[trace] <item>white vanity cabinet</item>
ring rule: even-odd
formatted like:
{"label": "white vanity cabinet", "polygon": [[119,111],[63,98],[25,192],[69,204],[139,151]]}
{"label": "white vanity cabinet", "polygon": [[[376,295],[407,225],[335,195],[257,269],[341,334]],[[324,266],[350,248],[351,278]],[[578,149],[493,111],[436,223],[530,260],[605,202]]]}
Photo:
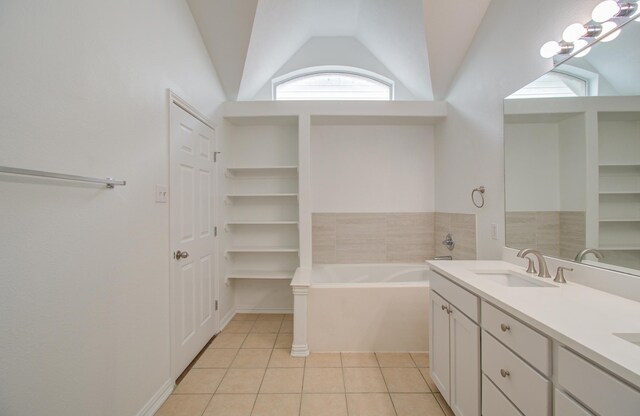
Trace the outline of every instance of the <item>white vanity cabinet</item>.
{"label": "white vanity cabinet", "polygon": [[431,303],[430,312],[431,316],[430,333],[430,369],[432,378],[442,394],[456,415],[461,416],[480,416],[480,329],[477,323],[479,304],[479,298],[437,274],[433,273],[430,280],[431,292]]}
{"label": "white vanity cabinet", "polygon": [[[634,302],[615,298],[609,294],[572,283],[558,288],[525,288],[499,283],[485,278],[478,270],[487,271],[499,275],[515,268],[510,263],[494,261],[451,261],[432,264],[430,279],[431,296],[430,356],[432,377],[456,415],[479,414],[478,405],[483,416],[640,416],[640,389],[638,365],[636,346],[619,341],[620,335],[634,335],[638,330],[635,316],[640,316],[640,308]],[[611,334],[605,320],[598,320],[604,307],[611,317],[629,317],[624,326],[630,334]],[[603,345],[603,337],[608,337],[609,344]],[[593,310],[586,310],[584,305],[593,305]],[[611,355],[612,351],[621,353],[622,357]],[[481,382],[481,398],[478,400],[479,384]]]}
{"label": "white vanity cabinet", "polygon": [[[525,415],[551,415],[551,389],[552,383],[548,379],[551,375],[551,340],[508,314],[483,300],[481,305],[482,343],[482,373],[491,380],[506,397],[511,402]],[[493,413],[487,409],[495,408],[493,403],[483,403],[483,416],[500,416],[500,413]]]}
{"label": "white vanity cabinet", "polygon": [[640,392],[624,383],[616,378],[568,349],[561,347],[558,351],[558,384],[573,396],[591,409],[597,414],[604,415],[629,416],[640,416]]}

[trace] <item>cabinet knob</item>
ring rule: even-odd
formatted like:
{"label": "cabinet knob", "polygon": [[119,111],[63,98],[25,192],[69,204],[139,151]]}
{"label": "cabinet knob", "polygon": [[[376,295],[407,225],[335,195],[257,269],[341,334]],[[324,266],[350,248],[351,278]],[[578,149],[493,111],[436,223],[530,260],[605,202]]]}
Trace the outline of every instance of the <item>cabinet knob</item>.
{"label": "cabinet knob", "polygon": [[506,378],[510,376],[510,372],[507,370],[502,369],[501,368],[500,373],[503,378]]}
{"label": "cabinet knob", "polygon": [[452,313],[452,309],[444,305],[442,305],[441,308],[443,310],[448,314],[451,314]]}
{"label": "cabinet knob", "polygon": [[510,327],[508,324],[504,324],[504,323],[500,325],[501,330],[504,332],[506,332],[510,331],[511,328]]}

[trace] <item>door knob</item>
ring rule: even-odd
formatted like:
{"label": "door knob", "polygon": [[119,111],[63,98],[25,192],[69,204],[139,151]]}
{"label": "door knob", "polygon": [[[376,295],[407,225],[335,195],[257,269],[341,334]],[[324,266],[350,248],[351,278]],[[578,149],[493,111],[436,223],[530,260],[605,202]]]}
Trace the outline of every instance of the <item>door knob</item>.
{"label": "door knob", "polygon": [[189,253],[185,251],[181,251],[179,250],[174,253],[174,258],[178,260],[183,259],[185,259],[189,257]]}

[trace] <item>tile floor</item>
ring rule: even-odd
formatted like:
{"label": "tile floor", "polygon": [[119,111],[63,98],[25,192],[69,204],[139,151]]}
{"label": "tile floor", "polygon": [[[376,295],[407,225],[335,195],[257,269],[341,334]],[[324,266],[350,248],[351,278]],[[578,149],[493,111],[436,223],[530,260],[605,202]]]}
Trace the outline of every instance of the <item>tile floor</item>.
{"label": "tile floor", "polygon": [[214,340],[178,385],[174,391],[155,416],[448,416],[453,414],[432,382],[428,373],[428,354],[388,353],[313,353],[308,358],[294,358],[289,355],[292,338],[292,316],[279,314],[238,314]]}

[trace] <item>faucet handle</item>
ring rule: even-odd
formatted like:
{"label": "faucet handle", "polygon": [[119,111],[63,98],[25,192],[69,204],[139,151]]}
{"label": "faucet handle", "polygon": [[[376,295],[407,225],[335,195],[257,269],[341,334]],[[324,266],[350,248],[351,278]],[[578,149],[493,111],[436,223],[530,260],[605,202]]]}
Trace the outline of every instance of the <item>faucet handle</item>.
{"label": "faucet handle", "polygon": [[526,272],[532,274],[536,274],[537,272],[537,271],[535,267],[533,259],[532,259],[529,257],[526,256],[524,257],[527,261],[528,259],[528,266]]}
{"label": "faucet handle", "polygon": [[556,275],[554,279],[554,282],[561,283],[567,283],[567,282],[564,276],[564,272],[565,270],[569,271],[573,271],[575,269],[566,267],[560,266],[557,269]]}

